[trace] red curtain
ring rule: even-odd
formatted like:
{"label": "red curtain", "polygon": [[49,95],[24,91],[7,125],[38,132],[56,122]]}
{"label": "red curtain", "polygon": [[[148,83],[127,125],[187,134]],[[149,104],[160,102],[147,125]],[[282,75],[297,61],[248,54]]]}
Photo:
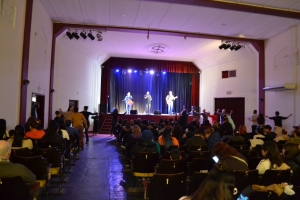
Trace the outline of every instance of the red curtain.
{"label": "red curtain", "polygon": [[194,106],[199,106],[199,97],[200,91],[199,89],[200,85],[199,81],[200,83],[200,77],[199,73],[195,73],[197,74],[192,74],[191,92],[191,105]]}

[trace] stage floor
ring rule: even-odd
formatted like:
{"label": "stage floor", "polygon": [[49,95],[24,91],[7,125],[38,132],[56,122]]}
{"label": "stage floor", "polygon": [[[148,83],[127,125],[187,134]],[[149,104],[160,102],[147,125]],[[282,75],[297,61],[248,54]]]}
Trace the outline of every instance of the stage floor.
{"label": "stage floor", "polygon": [[[175,114],[173,115],[167,114],[163,114],[159,115],[150,113],[151,114],[145,114],[141,113],[143,114],[127,114],[123,116],[121,116],[118,118],[125,119],[129,120],[134,119],[132,120],[137,119],[139,118],[143,120],[154,121],[158,122],[161,119],[171,119],[175,120]],[[194,118],[198,118],[200,117],[196,116],[189,115],[188,118],[188,122],[192,121]],[[179,120],[179,116],[177,116],[178,118]]]}

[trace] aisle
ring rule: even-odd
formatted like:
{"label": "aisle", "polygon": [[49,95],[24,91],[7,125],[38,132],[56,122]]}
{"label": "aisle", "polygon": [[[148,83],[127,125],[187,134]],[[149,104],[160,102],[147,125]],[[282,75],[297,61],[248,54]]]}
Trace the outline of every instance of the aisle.
{"label": "aisle", "polygon": [[100,135],[90,137],[90,144],[85,145],[85,150],[80,152],[80,159],[77,163],[77,165],[72,167],[71,173],[67,175],[66,182],[63,186],[65,190],[63,196],[49,196],[51,197],[48,199],[63,200],[127,200],[140,199],[140,197],[128,197],[125,190],[122,185],[124,185],[125,181],[123,176],[121,160],[115,144],[116,142],[114,138],[106,134]]}

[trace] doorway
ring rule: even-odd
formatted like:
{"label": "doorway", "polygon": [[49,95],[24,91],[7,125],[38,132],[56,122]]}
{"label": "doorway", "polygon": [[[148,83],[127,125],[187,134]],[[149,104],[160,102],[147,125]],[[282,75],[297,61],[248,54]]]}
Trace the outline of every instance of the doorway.
{"label": "doorway", "polygon": [[[42,122],[38,125],[41,126],[44,130],[44,124],[45,124],[44,120],[45,110],[45,96],[41,94],[36,93],[32,93],[31,111],[31,116],[34,116]],[[37,109],[34,108],[36,107]]]}
{"label": "doorway", "polygon": [[236,129],[238,129],[240,125],[244,125],[245,123],[245,98],[243,97],[239,97],[241,98],[215,98],[215,110],[220,109],[225,109],[228,113],[232,110],[233,112],[231,116],[236,127]]}
{"label": "doorway", "polygon": [[77,100],[69,100],[69,106],[74,106],[74,109],[76,106],[79,110],[79,101]]}

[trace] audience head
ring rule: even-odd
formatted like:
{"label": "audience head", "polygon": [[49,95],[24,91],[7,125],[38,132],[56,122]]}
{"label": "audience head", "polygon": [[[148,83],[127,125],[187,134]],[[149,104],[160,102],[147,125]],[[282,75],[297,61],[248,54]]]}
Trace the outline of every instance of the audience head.
{"label": "audience head", "polygon": [[71,125],[71,120],[66,120],[65,124],[66,122],[66,127],[70,127]]}
{"label": "audience head", "polygon": [[264,128],[260,126],[257,126],[256,129],[256,133],[259,134],[264,135]]}
{"label": "audience head", "polygon": [[87,111],[88,110],[88,106],[84,106],[84,110]]}
{"label": "audience head", "polygon": [[74,107],[74,112],[77,113],[78,111],[78,107]]}
{"label": "audience head", "polygon": [[264,128],[264,132],[266,133],[270,133],[272,129],[270,125],[265,125]]}
{"label": "audience head", "polygon": [[31,121],[31,123],[29,125],[30,130],[38,129],[37,128],[38,125],[36,121]]}
{"label": "audience head", "polygon": [[177,160],[182,158],[181,153],[181,151],[177,148],[173,148],[170,152],[170,159],[173,160]]}
{"label": "audience head", "polygon": [[278,145],[273,142],[269,141],[266,141],[262,146],[261,152],[264,159],[269,159],[271,163],[271,165],[272,167],[275,163],[277,166],[281,166],[282,162],[283,164],[279,150],[277,146]]}
{"label": "audience head", "polygon": [[207,140],[211,134],[214,133],[213,129],[205,129],[204,134],[204,135]]}
{"label": "audience head", "polygon": [[286,129],[282,129],[282,133],[283,135],[287,135],[287,133],[288,133]]}
{"label": "audience head", "polygon": [[29,125],[31,125],[29,124],[33,121],[36,121],[36,118],[32,116],[28,118],[26,124]]}
{"label": "audience head", "polygon": [[197,129],[194,131],[194,135],[202,135],[202,130]]}
{"label": "audience head", "polygon": [[275,114],[277,116],[279,116],[280,113],[278,112],[280,111],[276,111]]}
{"label": "audience head", "polygon": [[125,126],[126,129],[131,129],[131,125],[130,122],[127,122]]}
{"label": "audience head", "polygon": [[6,124],[6,120],[4,119],[0,119],[0,140],[2,140],[6,132],[6,127],[7,129]]}
{"label": "audience head", "polygon": [[237,190],[235,187],[235,180],[234,175],[230,173],[226,164],[222,162],[217,162],[219,163],[216,163],[214,168],[209,172],[206,178],[199,188],[198,189],[193,195],[190,200],[221,200],[219,199],[226,200],[235,200],[234,195],[237,194]]}
{"label": "audience head", "polygon": [[9,133],[9,137],[13,137],[15,134],[15,130],[11,129],[10,131],[9,129],[8,135]]}
{"label": "audience head", "polygon": [[14,141],[13,139],[12,147],[22,147],[23,137],[24,139],[25,133],[25,128],[21,125],[17,125],[15,128]]}
{"label": "audience head", "polygon": [[8,142],[4,140],[0,140],[0,159],[9,159],[11,151],[11,147],[9,143]]}
{"label": "audience head", "polygon": [[59,117],[60,119],[61,115],[60,111],[55,111],[56,118],[57,117]]}
{"label": "audience head", "polygon": [[215,128],[219,129],[219,122],[218,121],[214,121],[213,124],[213,128]]}
{"label": "audience head", "polygon": [[246,134],[247,133],[247,129],[245,125],[240,125],[239,130],[239,134]]}
{"label": "audience head", "polygon": [[296,130],[294,134],[293,133],[294,137],[300,137],[300,130]]}
{"label": "audience head", "polygon": [[217,156],[220,160],[227,158],[227,157],[236,156],[238,155],[238,153],[236,149],[223,142],[219,142],[217,143],[213,146],[211,151],[213,156]]}
{"label": "audience head", "polygon": [[154,139],[153,134],[150,130],[147,130],[143,131],[141,140],[145,142],[152,142]]}
{"label": "audience head", "polygon": [[45,137],[52,137],[56,135],[59,130],[59,126],[56,121],[52,120],[49,122],[49,124],[45,134]]}
{"label": "audience head", "polygon": [[194,133],[190,131],[189,130],[186,134],[186,138],[189,139],[193,137],[194,137]]}
{"label": "audience head", "polygon": [[139,126],[135,125],[132,127],[132,134],[141,134],[141,130]]}
{"label": "audience head", "polygon": [[257,114],[257,110],[255,110],[254,109],[253,114]]}
{"label": "audience head", "polygon": [[296,156],[300,153],[299,146],[297,143],[285,143],[282,150],[283,155],[285,158],[286,159],[290,159]]}
{"label": "audience head", "polygon": [[72,111],[73,113],[74,107],[73,105],[69,105],[68,109],[66,110],[68,111]]}

